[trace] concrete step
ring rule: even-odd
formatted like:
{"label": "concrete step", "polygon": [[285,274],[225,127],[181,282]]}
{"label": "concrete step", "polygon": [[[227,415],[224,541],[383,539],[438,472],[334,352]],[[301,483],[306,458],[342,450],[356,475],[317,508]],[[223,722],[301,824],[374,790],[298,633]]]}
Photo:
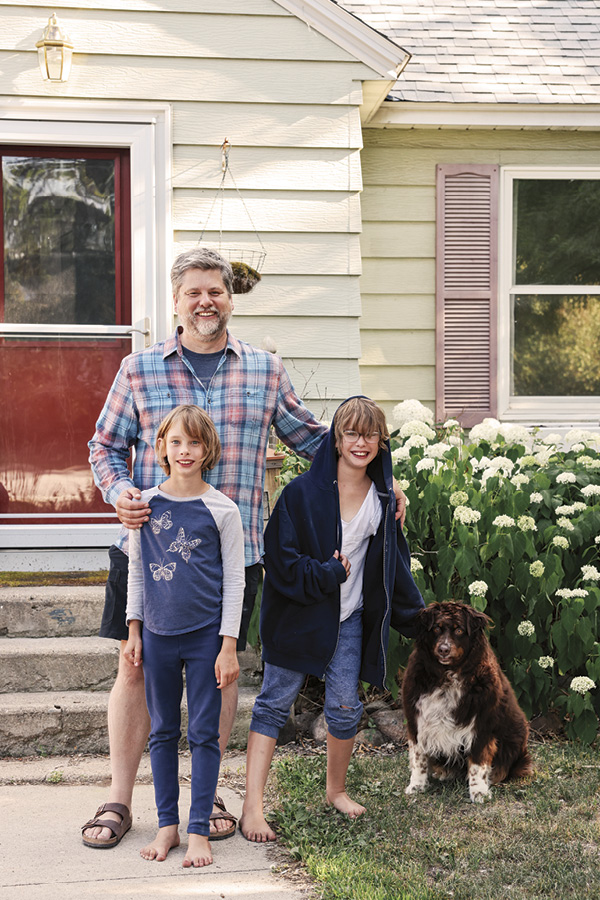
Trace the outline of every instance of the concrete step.
{"label": "concrete step", "polygon": [[97,635],[104,605],[104,586],[99,586],[63,586],[0,588],[0,636],[13,638],[20,637],[49,637]]}
{"label": "concrete step", "polygon": [[[109,748],[107,726],[108,692],[58,691],[38,693],[16,693],[0,695],[0,757],[22,757],[68,755],[79,753],[107,753]],[[238,712],[228,747],[246,747],[251,712],[257,692],[255,687],[240,687],[239,694]],[[186,733],[187,725],[185,698],[182,707],[182,734]]]}
{"label": "concrete step", "polygon": [[[26,638],[0,639],[0,694],[13,692],[68,691],[88,690],[93,691],[110,690],[117,673],[120,642],[98,637],[62,637],[58,638]],[[258,686],[261,682],[261,662],[258,654],[250,648],[238,654],[240,669],[239,685],[246,687]]]}
{"label": "concrete step", "polygon": [[101,638],[87,637],[61,637],[57,638],[17,638],[0,640],[0,694],[16,692],[67,691],[108,691],[112,687],[117,672],[119,653],[119,642]]}

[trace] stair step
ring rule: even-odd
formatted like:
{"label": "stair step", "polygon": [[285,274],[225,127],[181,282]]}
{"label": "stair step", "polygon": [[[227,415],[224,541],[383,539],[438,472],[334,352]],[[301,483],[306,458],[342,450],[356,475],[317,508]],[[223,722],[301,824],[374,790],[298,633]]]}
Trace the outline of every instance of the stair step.
{"label": "stair step", "polygon": [[0,640],[0,694],[15,692],[68,691],[108,691],[112,687],[117,672],[119,653],[119,642],[100,638],[61,637],[57,638],[17,638]]}
{"label": "stair step", "polygon": [[[107,728],[108,692],[66,691],[16,693],[0,695],[0,757],[16,756],[20,757],[66,755],[78,753],[107,753],[109,748]],[[246,747],[252,707],[258,690],[252,687],[240,687],[238,710],[228,747]],[[182,707],[182,734],[187,730],[187,714],[184,700]]]}
{"label": "stair step", "polygon": [[22,637],[48,637],[97,635],[104,606],[104,586],[48,586],[46,587],[0,588],[0,636],[13,638]]}

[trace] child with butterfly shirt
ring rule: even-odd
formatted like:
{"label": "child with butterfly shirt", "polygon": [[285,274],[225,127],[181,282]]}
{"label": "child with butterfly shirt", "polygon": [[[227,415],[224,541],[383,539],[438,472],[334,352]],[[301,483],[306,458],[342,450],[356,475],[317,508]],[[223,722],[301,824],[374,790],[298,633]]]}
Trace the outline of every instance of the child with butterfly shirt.
{"label": "child with butterfly shirt", "polygon": [[203,473],[218,463],[221,450],[216,428],[206,413],[194,404],[174,408],[159,425],[156,441],[156,457],[168,477],[162,484],[141,493],[152,509],[151,520],[140,529],[130,531],[127,621],[130,630],[124,658],[133,666],[144,665],[146,698],[151,720],[150,753],[159,826],[156,838],[139,852],[144,859],[162,861],[180,842],[178,830],[178,746],[181,722],[180,709],[185,665],[188,711],[188,739],[192,757],[191,800],[188,829],[189,843],[183,866],[203,867],[213,862],[209,841],[209,820],[218,778],[220,755],[218,740],[221,702],[220,690],[237,679],[239,672],[236,651],[245,581],[243,529],[237,505],[203,480]]}

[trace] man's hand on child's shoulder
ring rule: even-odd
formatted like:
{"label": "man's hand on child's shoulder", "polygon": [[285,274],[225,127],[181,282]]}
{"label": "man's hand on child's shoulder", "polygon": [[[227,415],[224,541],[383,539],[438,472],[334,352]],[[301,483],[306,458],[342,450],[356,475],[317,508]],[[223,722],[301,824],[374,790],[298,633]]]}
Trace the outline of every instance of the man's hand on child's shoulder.
{"label": "man's hand on child's shoulder", "polygon": [[406,496],[394,478],[393,482],[393,486],[396,499],[396,510],[395,517],[396,521],[400,520],[401,527],[404,527],[406,512]]}

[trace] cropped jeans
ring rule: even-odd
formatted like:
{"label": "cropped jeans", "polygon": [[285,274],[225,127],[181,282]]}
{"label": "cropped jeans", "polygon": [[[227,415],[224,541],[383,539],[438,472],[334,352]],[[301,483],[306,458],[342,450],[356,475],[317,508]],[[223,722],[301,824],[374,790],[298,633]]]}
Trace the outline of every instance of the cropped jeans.
{"label": "cropped jeans", "polygon": [[[324,713],[329,732],[333,737],[345,741],[355,736],[362,714],[363,707],[358,695],[358,686],[361,663],[362,641],[362,608],[340,624],[339,636],[335,654],[325,670],[325,700]],[[294,671],[271,664],[265,663],[262,689],[254,704],[250,730],[267,736],[276,738],[287,719],[306,677],[305,673]]]}
{"label": "cropped jeans", "polygon": [[181,702],[183,690],[183,669],[185,665],[188,714],[188,741],[191,753],[191,800],[188,833],[209,836],[209,818],[217,785],[220,762],[219,721],[221,706],[221,693],[217,686],[214,665],[222,643],[219,633],[220,621],[195,631],[177,635],[157,635],[142,627],[142,647],[146,697],[151,723],[149,747],[159,827],[179,824],[178,801],[179,797],[178,744],[181,733]]}

